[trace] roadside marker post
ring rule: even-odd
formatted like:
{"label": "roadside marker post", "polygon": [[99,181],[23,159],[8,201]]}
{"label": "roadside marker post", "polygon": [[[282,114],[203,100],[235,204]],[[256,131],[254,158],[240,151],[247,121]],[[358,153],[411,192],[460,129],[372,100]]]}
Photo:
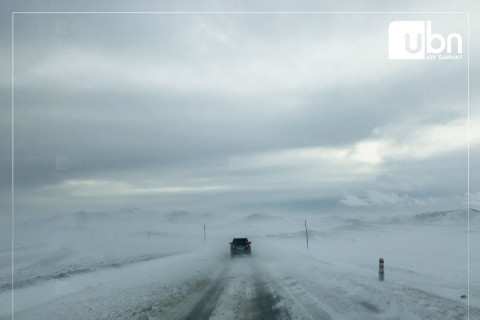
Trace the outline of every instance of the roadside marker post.
{"label": "roadside marker post", "polygon": [[307,249],[309,248],[308,239],[308,232],[306,218],[305,220],[305,227],[306,241]]}
{"label": "roadside marker post", "polygon": [[384,281],[384,260],[385,259],[381,258],[379,260],[379,279],[380,281]]}

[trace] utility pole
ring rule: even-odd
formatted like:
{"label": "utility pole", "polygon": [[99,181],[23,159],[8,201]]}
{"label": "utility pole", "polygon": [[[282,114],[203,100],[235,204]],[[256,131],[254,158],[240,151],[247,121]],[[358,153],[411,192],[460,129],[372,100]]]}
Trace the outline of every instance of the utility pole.
{"label": "utility pole", "polygon": [[305,229],[306,239],[307,249],[309,248],[308,241],[308,232],[306,218],[305,220]]}
{"label": "utility pole", "polygon": [[206,243],[206,227],[205,223],[203,227],[204,231],[204,243]]}

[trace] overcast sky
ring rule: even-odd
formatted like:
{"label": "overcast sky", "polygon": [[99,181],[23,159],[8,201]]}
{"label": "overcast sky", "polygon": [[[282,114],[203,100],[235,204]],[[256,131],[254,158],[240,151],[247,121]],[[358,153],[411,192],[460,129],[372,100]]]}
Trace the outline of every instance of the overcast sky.
{"label": "overcast sky", "polygon": [[[41,14],[17,13],[14,18],[15,132],[15,212],[20,218],[81,210],[108,210],[123,207],[153,208],[159,211],[182,210],[222,212],[335,212],[345,210],[393,211],[415,212],[466,207],[467,179],[467,25],[466,14],[226,14]],[[442,34],[459,33],[463,39],[463,57],[460,61],[388,60],[388,24],[396,20],[432,20],[432,32]],[[470,145],[473,163],[478,157],[479,132],[478,91],[472,83],[470,101]],[[83,6],[80,11],[112,10],[171,10],[152,5],[135,8],[116,7]],[[472,169],[470,180],[473,206],[480,204],[478,174]],[[10,195],[10,170],[2,170],[2,197],[4,204]],[[10,164],[10,134],[5,134],[1,165],[6,169]],[[420,7],[407,4],[405,10],[446,11],[448,7]],[[478,50],[478,31],[470,26],[471,50]],[[3,77],[1,95],[9,101],[10,79]],[[472,57],[470,69],[472,81],[477,82],[478,61]],[[2,133],[10,130],[10,110],[6,109],[6,117],[2,119]],[[57,9],[51,4],[44,8],[26,6],[16,10],[44,11]],[[269,9],[228,5],[228,11]],[[2,60],[10,60],[10,47],[3,46]],[[62,5],[60,11],[81,9]],[[362,11],[378,11],[376,7],[363,7]],[[10,36],[3,30],[4,41]],[[286,8],[283,2],[276,11]]]}

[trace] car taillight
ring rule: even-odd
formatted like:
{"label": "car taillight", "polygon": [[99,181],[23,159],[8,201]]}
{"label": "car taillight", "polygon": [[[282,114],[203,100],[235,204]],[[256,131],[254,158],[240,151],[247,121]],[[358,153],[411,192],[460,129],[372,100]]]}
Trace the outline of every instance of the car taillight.
{"label": "car taillight", "polygon": [[250,248],[250,244],[247,243],[246,246],[248,248]]}
{"label": "car taillight", "polygon": [[231,244],[231,247],[232,249],[236,247],[235,246],[234,244]]}

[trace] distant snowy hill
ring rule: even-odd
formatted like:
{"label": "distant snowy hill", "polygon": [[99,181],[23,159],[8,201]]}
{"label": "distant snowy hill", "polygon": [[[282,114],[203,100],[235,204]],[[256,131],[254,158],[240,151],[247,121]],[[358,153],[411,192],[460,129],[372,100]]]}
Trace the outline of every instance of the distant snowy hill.
{"label": "distant snowy hill", "polygon": [[[461,210],[457,210],[439,211],[420,213],[415,215],[413,219],[417,222],[426,223],[436,223],[459,222],[463,222],[467,223],[468,219],[468,211],[465,209]],[[475,209],[470,209],[470,222],[474,222],[478,221],[479,211]]]}
{"label": "distant snowy hill", "polygon": [[254,222],[269,221],[276,220],[280,219],[280,217],[267,214],[259,213],[255,213],[246,217],[246,220],[249,222]]}

